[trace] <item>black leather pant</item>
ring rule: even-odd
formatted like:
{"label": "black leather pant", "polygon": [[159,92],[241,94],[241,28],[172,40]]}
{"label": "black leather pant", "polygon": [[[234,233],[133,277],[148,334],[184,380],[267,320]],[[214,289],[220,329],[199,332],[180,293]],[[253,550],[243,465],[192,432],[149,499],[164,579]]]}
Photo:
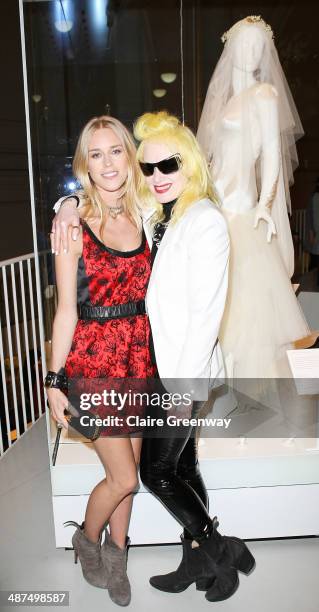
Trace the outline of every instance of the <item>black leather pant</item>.
{"label": "black leather pant", "polygon": [[[147,430],[143,439],[140,466],[140,473],[141,479],[146,488],[163,503],[167,509],[184,528],[184,536],[199,540],[209,533],[212,523],[208,513],[208,494],[199,469],[196,439],[196,427],[180,425],[178,429],[173,427],[163,428],[167,437],[158,437],[160,432],[155,429]],[[197,415],[202,404],[194,401],[192,412],[193,418]],[[164,411],[155,415],[159,418],[165,418]]]}

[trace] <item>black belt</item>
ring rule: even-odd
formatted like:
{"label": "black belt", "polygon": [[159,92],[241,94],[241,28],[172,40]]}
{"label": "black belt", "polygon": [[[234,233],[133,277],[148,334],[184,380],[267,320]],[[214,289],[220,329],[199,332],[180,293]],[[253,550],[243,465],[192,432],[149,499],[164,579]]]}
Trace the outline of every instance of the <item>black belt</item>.
{"label": "black belt", "polygon": [[120,304],[109,306],[105,306],[81,305],[79,309],[79,319],[86,320],[102,320],[115,319],[138,315],[146,314],[145,304],[145,300],[139,300],[139,301]]}

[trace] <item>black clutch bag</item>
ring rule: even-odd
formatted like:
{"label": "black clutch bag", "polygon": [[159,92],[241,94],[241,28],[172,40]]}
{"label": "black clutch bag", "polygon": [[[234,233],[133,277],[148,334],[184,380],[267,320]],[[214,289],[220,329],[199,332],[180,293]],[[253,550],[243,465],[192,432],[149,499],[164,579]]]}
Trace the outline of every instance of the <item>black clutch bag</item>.
{"label": "black clutch bag", "polygon": [[[75,408],[69,401],[67,409],[64,410],[65,415],[69,425],[70,426],[82,435],[92,441],[96,440],[99,436],[101,431],[101,425],[96,425],[96,420],[101,418],[96,414],[92,414],[88,411],[80,408]],[[89,424],[81,424],[81,417],[85,417],[89,417]]]}
{"label": "black clutch bag", "polygon": [[[69,401],[68,408],[64,410],[64,413],[69,426],[87,438],[92,441],[96,440],[100,436],[101,426],[95,423],[96,419],[101,418],[97,415],[93,415],[79,408],[75,408]],[[57,424],[57,433],[56,437],[53,451],[52,456],[52,464],[55,465],[60,442],[61,432],[63,428],[62,424]],[[90,418],[90,425],[84,425],[80,422],[81,416],[88,416],[88,413]]]}

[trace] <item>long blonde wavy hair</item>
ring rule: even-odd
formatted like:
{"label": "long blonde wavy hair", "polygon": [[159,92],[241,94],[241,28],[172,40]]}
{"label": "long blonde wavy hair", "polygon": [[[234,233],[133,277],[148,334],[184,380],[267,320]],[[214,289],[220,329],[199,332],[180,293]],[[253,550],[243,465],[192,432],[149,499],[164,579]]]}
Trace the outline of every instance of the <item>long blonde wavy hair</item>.
{"label": "long blonde wavy hair", "polygon": [[82,185],[82,191],[77,192],[77,195],[84,199],[83,205],[79,210],[82,218],[89,219],[99,213],[101,221],[100,232],[101,237],[107,216],[107,211],[102,199],[96,186],[90,177],[88,169],[89,149],[89,142],[94,132],[99,129],[105,128],[109,128],[118,136],[127,158],[128,166],[128,171],[127,178],[123,186],[120,196],[126,212],[139,231],[142,229],[140,187],[141,174],[136,157],[136,148],[132,136],[124,125],[114,117],[103,115],[98,117],[94,117],[84,126],[79,137],[73,161],[73,173]]}
{"label": "long blonde wavy hair", "polygon": [[[218,199],[209,172],[206,160],[194,135],[189,128],[183,125],[178,118],[164,111],[146,113],[139,117],[134,126],[134,136],[140,143],[137,150],[137,160],[143,161],[145,142],[151,142],[165,144],[170,150],[172,154],[179,153],[182,160],[182,171],[188,180],[185,188],[178,198],[172,213],[172,223],[177,222],[189,207],[196,201],[206,197],[218,205]],[[153,223],[163,220],[163,205],[159,203],[149,189],[144,177],[140,182],[139,199],[143,201],[143,205],[156,208],[152,218]]]}

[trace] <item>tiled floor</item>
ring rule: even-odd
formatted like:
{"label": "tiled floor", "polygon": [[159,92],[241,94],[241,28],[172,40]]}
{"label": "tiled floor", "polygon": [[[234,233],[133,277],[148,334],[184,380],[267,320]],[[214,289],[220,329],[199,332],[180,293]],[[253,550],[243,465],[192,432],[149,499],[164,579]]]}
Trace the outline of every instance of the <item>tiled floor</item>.
{"label": "tiled floor", "polygon": [[[2,590],[68,590],[70,594],[70,610],[80,612],[90,608],[96,612],[120,609],[111,602],[106,591],[92,587],[83,580],[79,563],[74,565],[72,550],[55,549],[51,500],[51,492],[44,418],[42,419],[7,452],[0,462],[0,503],[1,511],[0,534],[1,549],[0,562],[0,585]],[[154,612],[197,611],[206,610],[210,607],[226,612],[319,612],[319,538],[277,541],[251,542],[250,547],[257,560],[257,567],[249,577],[240,574],[240,587],[233,597],[221,603],[210,603],[206,601],[203,592],[198,592],[193,585],[183,593],[175,595],[159,592],[151,588],[147,580],[151,574],[169,571],[178,566],[181,551],[179,546],[161,546],[131,547],[129,554],[129,572],[132,588],[132,599],[130,609],[137,612]],[[13,608],[3,607],[3,612]]]}

